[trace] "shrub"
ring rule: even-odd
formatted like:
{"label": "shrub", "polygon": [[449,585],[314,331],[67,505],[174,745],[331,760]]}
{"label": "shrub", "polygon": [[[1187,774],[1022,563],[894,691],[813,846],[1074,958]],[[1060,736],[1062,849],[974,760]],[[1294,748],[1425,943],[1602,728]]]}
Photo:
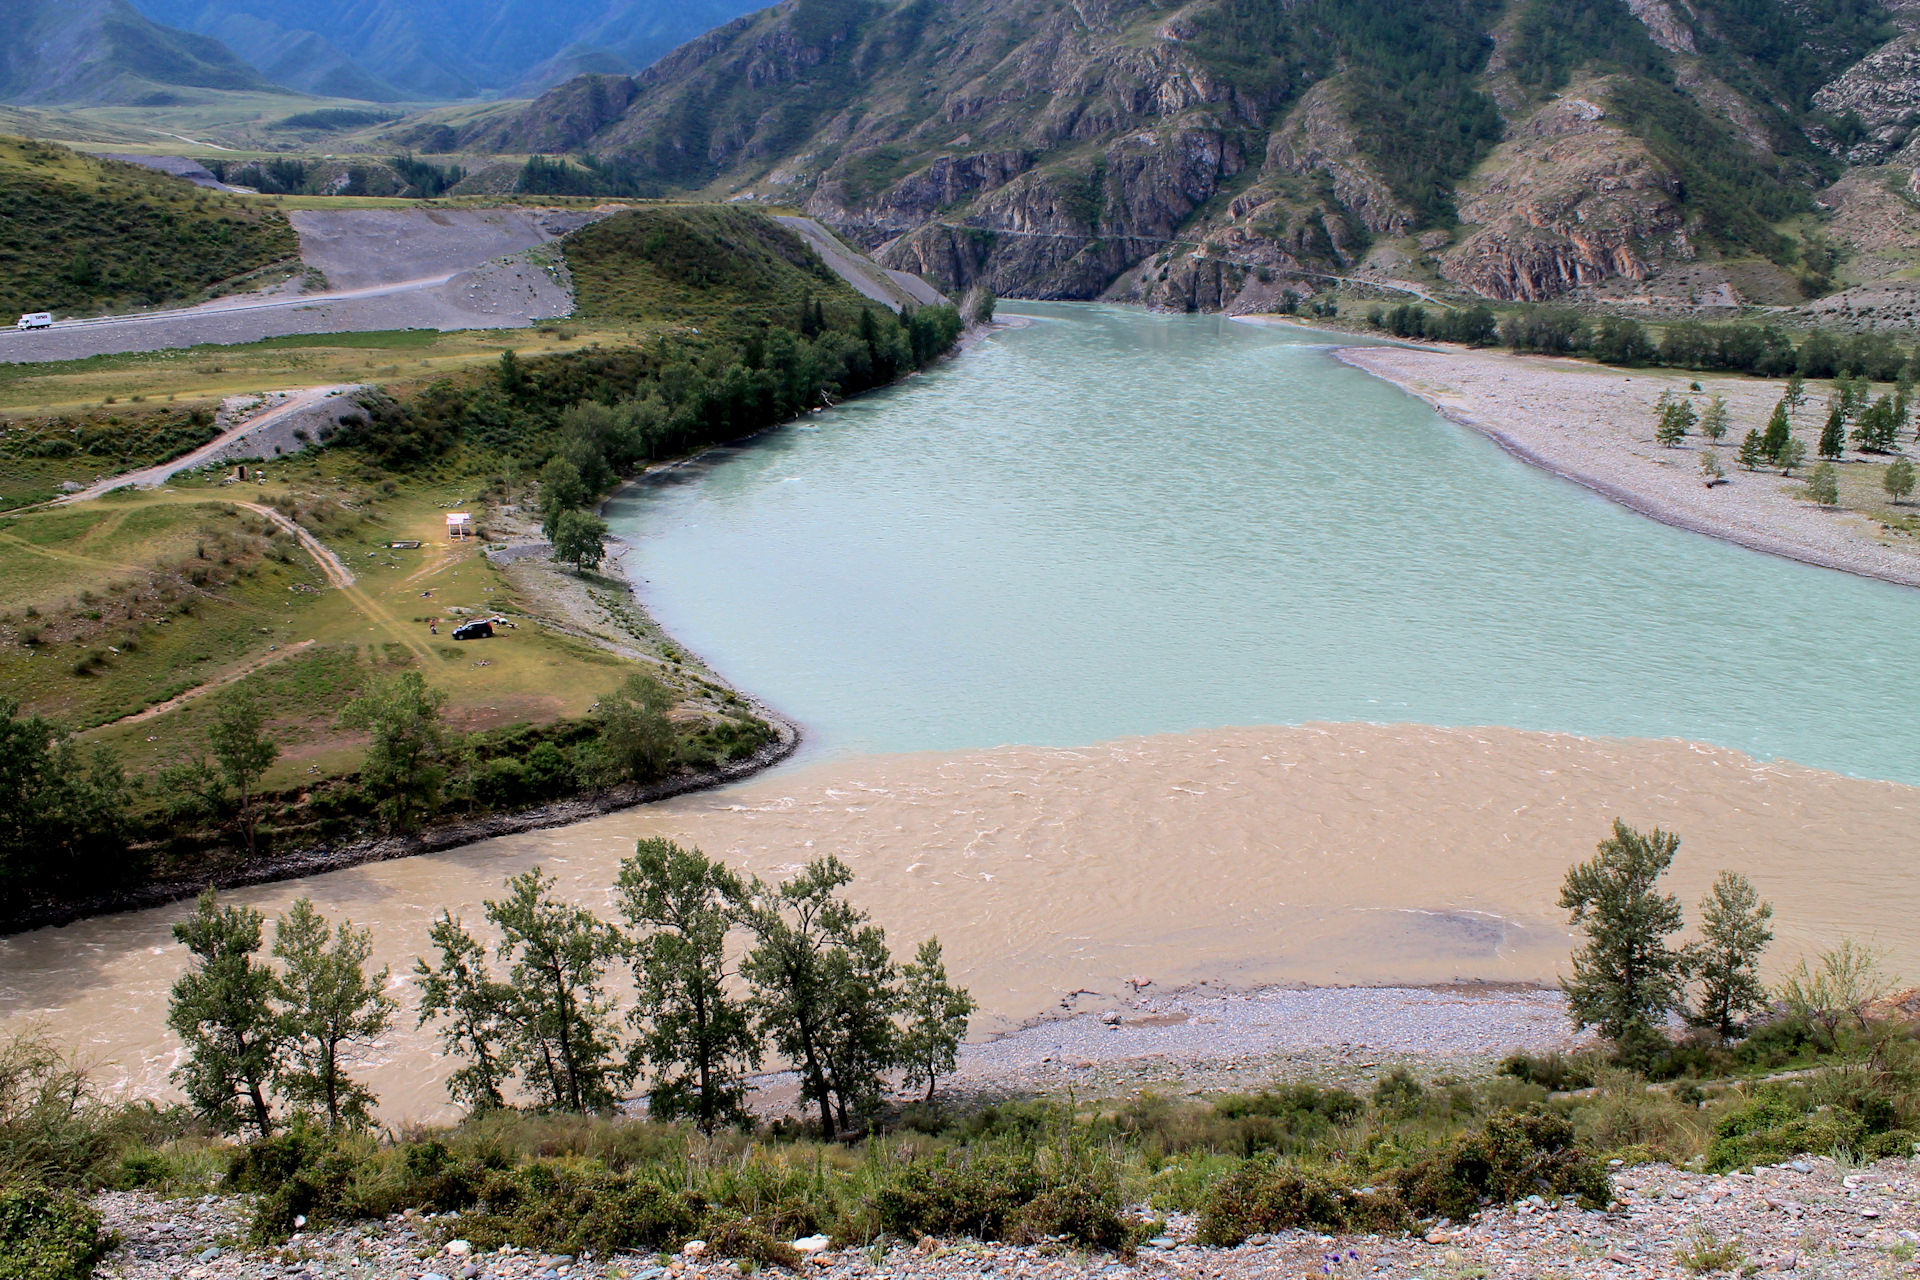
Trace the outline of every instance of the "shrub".
{"label": "shrub", "polygon": [[1715,1126],[1713,1141],[1707,1152],[1708,1168],[1717,1172],[1779,1162],[1800,1154],[1846,1152],[1868,1160],[1913,1153],[1914,1133],[1898,1127],[1895,1112],[1886,1099],[1870,1094],[1815,1111],[1807,1111],[1808,1096],[1802,1091],[1775,1090],[1722,1117]]}
{"label": "shrub", "polygon": [[1542,1057],[1521,1052],[1510,1055],[1499,1066],[1499,1074],[1555,1092],[1587,1088],[1595,1084],[1592,1060],[1585,1056],[1567,1056],[1555,1050]]}
{"label": "shrub", "polygon": [[1461,1137],[1396,1177],[1408,1206],[1424,1216],[1448,1216],[1463,1220],[1483,1203],[1508,1204],[1532,1194],[1577,1197],[1584,1208],[1602,1209],[1612,1197],[1611,1183],[1593,1150],[1578,1142],[1572,1124],[1562,1116],[1542,1111],[1497,1113],[1489,1119],[1481,1132]]}
{"label": "shrub", "polygon": [[1198,1239],[1202,1244],[1232,1247],[1241,1244],[1252,1234],[1294,1228],[1308,1228],[1331,1232],[1392,1232],[1409,1230],[1414,1219],[1402,1197],[1394,1190],[1356,1189],[1341,1186],[1316,1171],[1291,1166],[1249,1161],[1220,1181],[1207,1198],[1200,1216]]}
{"label": "shrub", "polygon": [[673,1193],[646,1172],[613,1173],[595,1161],[564,1158],[538,1160],[515,1169],[492,1174],[481,1189],[481,1208],[462,1219],[462,1233],[479,1248],[494,1248],[503,1243],[577,1255],[587,1248],[603,1256],[621,1249],[663,1249],[676,1247],[697,1233],[706,1204],[691,1193]]}
{"label": "shrub", "polygon": [[1012,1214],[1042,1193],[1046,1183],[1032,1160],[1002,1155],[976,1155],[944,1160],[924,1159],[905,1162],[874,1192],[872,1205],[882,1230],[911,1238],[923,1234],[966,1234],[984,1240],[1000,1239]]}
{"label": "shrub", "polygon": [[1007,1225],[1006,1238],[1013,1243],[1036,1244],[1061,1237],[1084,1246],[1126,1251],[1137,1243],[1135,1230],[1120,1214],[1120,1194],[1114,1181],[1093,1175],[1084,1175],[1079,1179],[1045,1190],[1015,1213]]}
{"label": "shrub", "polygon": [[69,1194],[27,1184],[0,1185],[0,1280],[90,1280],[94,1264],[105,1254],[112,1241],[102,1235],[100,1215]]}
{"label": "shrub", "polygon": [[703,1230],[704,1237],[713,1253],[719,1257],[750,1261],[761,1266],[777,1265],[795,1271],[801,1268],[801,1257],[791,1244],[778,1239],[765,1228],[750,1219],[728,1211],[720,1211],[710,1216]]}

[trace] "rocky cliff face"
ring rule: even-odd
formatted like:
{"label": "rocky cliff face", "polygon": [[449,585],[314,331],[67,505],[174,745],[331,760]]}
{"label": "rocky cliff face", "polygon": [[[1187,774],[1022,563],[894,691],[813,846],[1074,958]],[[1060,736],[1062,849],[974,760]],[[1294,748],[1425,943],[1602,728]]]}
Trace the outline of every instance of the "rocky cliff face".
{"label": "rocky cliff face", "polygon": [[1459,203],[1461,220],[1480,227],[1442,257],[1442,275],[1484,297],[1538,301],[1617,276],[1642,281],[1667,254],[1693,257],[1678,204],[1681,183],[1639,140],[1608,120],[1605,81],[1581,85],[1513,126],[1511,135],[1461,189]]}
{"label": "rocky cliff face", "polygon": [[[1402,48],[1381,58],[1369,0],[1309,0],[1276,8],[1245,0],[789,0],[703,36],[636,77],[583,77],[551,91],[518,117],[465,140],[509,151],[582,151],[623,161],[685,193],[796,204],[894,267],[924,274],[951,292],[981,282],[1006,295],[1055,298],[1118,297],[1174,308],[1252,308],[1388,262],[1461,295],[1534,300],[1655,278],[1701,256],[1771,254],[1783,279],[1797,252],[1788,241],[1733,235],[1743,183],[1759,172],[1811,212],[1812,139],[1865,164],[1900,156],[1920,111],[1920,35],[1900,35],[1834,0],[1640,0],[1435,0],[1431,23],[1401,38],[1454,42],[1422,66]],[[1776,49],[1796,31],[1839,73],[1822,89]],[[1864,127],[1842,140],[1812,107],[1836,116],[1857,113]],[[1727,34],[1740,23],[1764,23],[1775,44]],[[1631,81],[1640,109],[1617,110],[1612,95]],[[1490,103],[1499,107],[1492,138],[1472,131]]]}

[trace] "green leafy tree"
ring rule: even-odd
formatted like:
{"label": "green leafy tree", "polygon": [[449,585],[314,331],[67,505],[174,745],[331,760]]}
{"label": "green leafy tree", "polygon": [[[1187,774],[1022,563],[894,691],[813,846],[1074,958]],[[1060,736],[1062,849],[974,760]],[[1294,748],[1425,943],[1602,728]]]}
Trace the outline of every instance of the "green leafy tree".
{"label": "green leafy tree", "polygon": [[1839,459],[1844,454],[1845,440],[1844,420],[1837,405],[1830,411],[1818,442],[1817,451],[1822,458]]}
{"label": "green leafy tree", "polygon": [[1882,485],[1894,503],[1899,504],[1915,490],[1915,470],[1911,461],[1903,456],[1897,459],[1886,468],[1882,475]]}
{"label": "green leafy tree", "polygon": [[828,1141],[845,1128],[862,1101],[877,1092],[876,1073],[891,1064],[883,1050],[891,1049],[892,994],[884,986],[893,977],[880,931],[865,924],[865,917],[837,895],[853,875],[836,857],[810,862],[799,875],[773,889],[753,879],[744,916],[757,941],[740,966],[752,989],[757,1020],[776,1050],[796,1066],[803,1100],[818,1107],[822,1134]]}
{"label": "green leafy tree", "polygon": [[369,732],[371,739],[361,771],[362,785],[374,796],[390,829],[407,829],[421,813],[430,812],[438,803],[452,755],[440,718],[446,699],[445,692],[428,686],[419,672],[409,671],[378,681],[343,708],[341,723],[346,728]]}
{"label": "green leafy tree", "polygon": [[277,923],[273,953],[285,966],[276,983],[286,1058],[277,1078],[278,1089],[292,1104],[316,1111],[330,1131],[369,1125],[375,1095],[347,1074],[347,1060],[357,1046],[369,1045],[390,1027],[397,1003],[384,992],[389,969],[369,975],[365,969],[372,952],[371,934],[344,921],[330,936],[327,922],[306,898],[300,898]]}
{"label": "green leafy tree", "polygon": [[1804,462],[1806,450],[1803,442],[1796,438],[1789,438],[1774,456],[1775,463],[1780,467],[1782,474],[1789,475]]}
{"label": "green leafy tree", "polygon": [[1701,901],[1701,940],[1691,949],[1690,968],[1701,989],[1692,1024],[1715,1031],[1724,1041],[1739,1031],[1744,1017],[1767,1008],[1767,993],[1757,974],[1760,958],[1774,937],[1768,923],[1772,915],[1771,904],[1761,901],[1745,875],[1722,869],[1709,892]]}
{"label": "green leafy tree", "polygon": [[654,676],[635,671],[596,704],[593,713],[600,730],[600,742],[617,773],[636,781],[647,781],[664,775],[679,758],[680,740],[668,713],[675,703],[671,694]]}
{"label": "green leafy tree", "polygon": [[1792,437],[1786,402],[1782,400],[1774,408],[1766,426],[1762,443],[1767,459],[1776,460]]}
{"label": "green leafy tree", "polygon": [[1730,428],[1730,419],[1725,398],[1715,394],[1701,413],[1699,425],[1702,435],[1711,443],[1717,445],[1727,434]]}
{"label": "green leafy tree", "polygon": [[1832,506],[1837,504],[1839,500],[1837,472],[1831,462],[1822,462],[1814,469],[1809,478],[1807,486],[1808,496],[1817,503],[1824,506]]}
{"label": "green leafy tree", "polygon": [[222,696],[215,704],[213,723],[209,731],[209,745],[226,784],[233,789],[238,798],[238,813],[250,858],[256,852],[257,792],[259,781],[280,755],[280,747],[264,733],[266,719],[258,703],[242,691]]}
{"label": "green leafy tree", "polygon": [[1769,460],[1763,438],[1757,429],[1750,429],[1744,438],[1737,452],[1737,462],[1750,471],[1756,470],[1760,465]]}
{"label": "green leafy tree", "polygon": [[539,509],[542,515],[542,534],[550,541],[554,539],[561,515],[578,508],[588,495],[578,468],[574,463],[562,457],[555,457],[547,462],[539,473]]}
{"label": "green leafy tree", "polygon": [[129,852],[131,787],[113,751],[102,744],[85,751],[63,729],[37,715],[21,718],[16,701],[0,696],[0,902],[15,908],[75,891],[94,893],[123,882],[138,870],[138,860]]}
{"label": "green leafy tree", "polygon": [[658,838],[639,841],[634,855],[623,862],[616,882],[629,934],[639,1000],[628,1019],[640,1033],[630,1052],[630,1067],[649,1069],[649,1112],[659,1119],[690,1118],[708,1135],[723,1124],[752,1125],[747,1105],[746,1071],[759,1065],[763,1050],[749,1007],[729,996],[725,943],[735,916],[746,901],[746,887],[734,873],[700,853]]}
{"label": "green leafy tree", "polygon": [[1807,397],[1804,377],[1796,372],[1788,377],[1783,401],[1789,412],[1798,412],[1807,403]]}
{"label": "green leafy tree", "polygon": [[1706,450],[1700,456],[1700,470],[1707,485],[1711,487],[1717,482],[1724,479],[1725,473],[1715,450]]}
{"label": "green leafy tree", "polygon": [[582,1114],[611,1110],[617,1101],[616,1090],[627,1078],[620,1064],[613,1023],[614,1005],[604,991],[605,968],[623,949],[619,935],[587,910],[558,900],[551,892],[556,882],[537,867],[507,882],[508,896],[484,903],[488,917],[503,934],[495,955],[511,964],[507,980],[514,1002],[508,1016],[510,1053],[525,1086],[544,1109]]}
{"label": "green leafy tree", "polygon": [[939,1077],[955,1071],[959,1049],[967,1030],[969,1017],[979,1007],[968,991],[950,986],[937,936],[921,943],[914,962],[903,966],[901,1004],[906,1019],[899,1046],[899,1058],[905,1068],[907,1088],[926,1084],[926,1101],[932,1103]]}
{"label": "green leafy tree", "polygon": [[188,1059],[172,1073],[194,1108],[224,1133],[235,1133],[250,1124],[261,1137],[275,1130],[268,1090],[281,1067],[283,1031],[274,1003],[277,981],[269,965],[254,960],[262,945],[263,916],[249,907],[221,907],[211,887],[199,897],[194,915],[173,925],[173,936],[190,950],[194,960],[172,986],[167,1022],[186,1045]]}
{"label": "green leafy tree", "polygon": [[555,520],[551,534],[555,559],[571,563],[581,572],[597,569],[605,557],[605,539],[609,529],[606,522],[583,510],[569,509],[560,512]]}
{"label": "green leafy tree", "polygon": [[1573,975],[1561,984],[1577,1027],[1597,1026],[1607,1038],[1620,1043],[1632,1036],[1658,1035],[1668,1014],[1678,1008],[1687,956],[1668,946],[1666,939],[1681,927],[1682,915],[1678,898],[1657,892],[1659,879],[1669,867],[1680,842],[1678,836],[1657,829],[1644,835],[1616,818],[1611,836],[1599,843],[1596,858],[1569,869],[1558,903],[1586,933],[1587,943],[1572,959]]}
{"label": "green leafy tree", "polygon": [[441,955],[438,968],[419,957],[414,970],[421,991],[419,1026],[439,1020],[442,1042],[450,1054],[466,1063],[449,1077],[447,1088],[454,1101],[477,1113],[505,1107],[503,1089],[512,1072],[507,1049],[515,994],[512,988],[492,977],[483,945],[465,930],[461,922],[444,909],[428,936]]}

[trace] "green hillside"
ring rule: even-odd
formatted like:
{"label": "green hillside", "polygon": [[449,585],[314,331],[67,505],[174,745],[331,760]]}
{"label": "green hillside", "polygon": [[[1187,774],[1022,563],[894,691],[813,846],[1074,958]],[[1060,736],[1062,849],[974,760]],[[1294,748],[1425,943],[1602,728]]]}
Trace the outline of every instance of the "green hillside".
{"label": "green hillside", "polygon": [[87,312],[109,306],[152,305],[187,300],[215,285],[280,261],[297,259],[297,239],[282,214],[199,188],[179,179],[133,165],[91,158],[51,144],[0,136],[0,320],[23,311]]}
{"label": "green hillside", "polygon": [[216,39],[162,26],[148,19],[125,0],[8,0],[0,6],[0,102],[19,104],[101,104],[162,105],[174,100],[173,89],[279,92]]}
{"label": "green hillside", "polygon": [[667,318],[697,320],[727,316],[771,319],[791,317],[803,299],[837,300],[848,306],[862,305],[860,297],[792,232],[755,210],[680,206],[633,210],[582,229],[568,238],[564,253],[576,287],[577,315],[593,319]]}

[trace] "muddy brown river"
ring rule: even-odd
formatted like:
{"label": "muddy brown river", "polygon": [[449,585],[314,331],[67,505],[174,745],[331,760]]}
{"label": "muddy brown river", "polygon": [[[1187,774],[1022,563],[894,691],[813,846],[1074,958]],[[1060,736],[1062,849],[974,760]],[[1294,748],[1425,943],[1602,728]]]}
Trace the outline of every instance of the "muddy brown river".
{"label": "muddy brown river", "polygon": [[[1129,976],[1151,977],[1161,989],[1204,980],[1232,985],[1426,983],[1463,978],[1550,981],[1565,962],[1570,940],[1553,900],[1567,865],[1590,854],[1614,817],[1680,831],[1684,842],[1670,881],[1691,908],[1719,867],[1744,870],[1777,908],[1774,968],[1846,934],[1878,942],[1900,972],[1920,974],[1920,949],[1909,923],[1920,913],[1920,884],[1909,874],[1920,790],[1777,764],[1682,741],[1606,740],[1513,730],[1341,725],[1238,729],[1128,739],[1081,749],[1019,747],[844,759],[784,770],[729,789],[548,831],[233,894],[273,916],[299,895],[374,930],[377,962],[392,964],[404,1012],[365,1070],[389,1118],[446,1115],[442,1063],[431,1034],[414,1028],[408,972],[442,906],[473,921],[505,877],[540,864],[576,899],[605,911],[616,866],[641,836],[669,835],[769,879],[812,857],[834,852],[857,872],[856,892],[903,956],[929,932],[941,936],[952,969],[982,1002],[975,1037],[1048,1015],[1075,989],[1112,995]],[[7,1026],[39,1018],[140,1091],[161,1091],[178,1048],[164,1027],[166,993],[184,958],[168,931],[185,904],[0,940]]]}

